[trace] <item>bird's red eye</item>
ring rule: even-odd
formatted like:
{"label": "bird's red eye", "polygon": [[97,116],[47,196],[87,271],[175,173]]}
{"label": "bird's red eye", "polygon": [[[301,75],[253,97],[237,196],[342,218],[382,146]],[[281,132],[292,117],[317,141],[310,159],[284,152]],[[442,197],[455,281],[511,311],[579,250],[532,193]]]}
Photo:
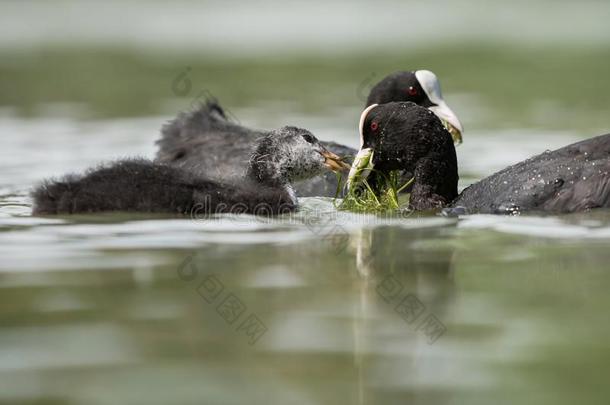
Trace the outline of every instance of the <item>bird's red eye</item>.
{"label": "bird's red eye", "polygon": [[407,91],[410,96],[416,96],[418,94],[418,90],[414,86],[410,86]]}
{"label": "bird's red eye", "polygon": [[370,127],[373,132],[377,131],[378,127],[378,123],[374,121],[372,122],[371,123]]}

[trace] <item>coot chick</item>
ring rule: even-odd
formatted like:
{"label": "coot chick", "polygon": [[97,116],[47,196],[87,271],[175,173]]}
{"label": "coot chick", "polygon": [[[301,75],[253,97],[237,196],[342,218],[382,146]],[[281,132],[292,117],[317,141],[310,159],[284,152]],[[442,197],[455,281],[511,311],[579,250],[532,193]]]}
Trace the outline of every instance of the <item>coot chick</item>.
{"label": "coot chick", "polygon": [[235,183],[221,182],[203,177],[182,168],[142,159],[128,159],[90,170],[83,175],[69,175],[60,180],[47,180],[32,192],[34,203],[33,213],[37,215],[86,213],[107,211],[156,212],[187,214],[221,213],[225,212],[269,215],[294,211],[297,206],[297,200],[291,186],[291,182],[318,175],[326,169],[335,170],[348,167],[339,157],[326,150],[309,131],[293,127],[284,127],[265,134],[257,141],[255,150],[250,158],[245,178]]}
{"label": "coot chick", "polygon": [[410,208],[417,210],[422,210],[446,207],[464,207],[467,213],[515,213],[530,211],[561,213],[576,212],[610,205],[610,134],[600,136],[579,142],[554,151],[548,151],[502,170],[465,189],[458,195],[458,170],[455,149],[451,136],[437,117],[428,110],[412,103],[390,103],[372,107],[363,119],[362,131],[363,145],[350,172],[348,183],[350,187],[355,187],[373,170],[386,174],[393,170],[406,170],[415,174],[410,200]]}
{"label": "coot chick", "polygon": [[[222,180],[243,175],[255,141],[262,132],[244,127],[231,122],[217,101],[209,100],[204,104],[192,111],[180,113],[175,119],[164,125],[161,131],[161,138],[156,142],[159,147],[156,156],[156,161],[184,168],[197,174]],[[462,127],[455,115],[443,100],[438,79],[432,72],[421,70],[413,72],[396,72],[386,77],[373,87],[369,99],[379,102],[400,101],[414,101],[434,111],[461,138]],[[335,196],[338,188],[337,176],[332,173],[327,174],[294,184],[298,196]],[[326,149],[340,156],[355,156],[358,150],[333,142],[321,142]]]}

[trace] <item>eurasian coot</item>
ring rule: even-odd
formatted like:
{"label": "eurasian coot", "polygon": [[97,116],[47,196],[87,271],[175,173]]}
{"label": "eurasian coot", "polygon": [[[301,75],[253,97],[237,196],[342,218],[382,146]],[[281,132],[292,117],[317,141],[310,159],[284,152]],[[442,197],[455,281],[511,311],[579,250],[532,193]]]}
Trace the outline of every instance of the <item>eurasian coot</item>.
{"label": "eurasian coot", "polygon": [[[192,111],[180,113],[175,119],[163,126],[161,139],[156,142],[159,147],[155,161],[186,169],[196,174],[201,174],[221,180],[242,176],[246,168],[255,140],[263,131],[246,128],[229,121],[220,104],[210,99],[207,103]],[[377,103],[395,101],[413,101],[430,109],[442,119],[456,138],[456,142],[461,140],[462,127],[456,116],[443,100],[438,79],[432,72],[425,70],[410,72],[396,72],[386,77],[373,87],[369,96],[369,102],[373,100]],[[328,172],[326,175],[295,183],[295,189],[298,196],[335,196],[338,187],[337,176]],[[323,146],[339,156],[354,156],[358,151],[350,147],[331,142],[322,142]]]}
{"label": "eurasian coot", "polygon": [[459,145],[462,141],[463,126],[455,114],[449,107],[443,98],[438,78],[434,73],[428,70],[419,70],[414,72],[402,71],[396,72],[387,76],[372,88],[367,100],[366,107],[376,104],[383,104],[391,102],[413,102],[423,107],[427,108],[438,116],[451,134],[455,143]]}
{"label": "eurasian coot", "polygon": [[548,151],[502,170],[465,189],[458,195],[458,172],[455,148],[451,137],[438,118],[428,110],[413,103],[398,103],[394,102],[371,107],[362,117],[361,134],[363,140],[362,147],[350,172],[349,187],[354,187],[369,175],[373,169],[378,173],[386,174],[394,170],[404,170],[415,174],[410,200],[410,208],[421,210],[443,207],[464,207],[468,213],[517,213],[525,211],[535,211],[565,213],[610,206],[610,134],[600,136],[579,142],[554,151]]}
{"label": "eurasian coot", "polygon": [[65,214],[110,211],[160,212],[187,214],[196,211],[197,214],[230,212],[267,215],[288,212],[296,209],[297,201],[290,183],[320,174],[326,169],[336,170],[348,167],[339,157],[326,150],[309,131],[293,127],[284,127],[261,135],[250,157],[245,177],[235,182],[221,182],[203,177],[201,172],[197,173],[178,167],[142,159],[123,160],[93,169],[82,175],[70,175],[58,180],[47,180],[33,191],[34,214]]}

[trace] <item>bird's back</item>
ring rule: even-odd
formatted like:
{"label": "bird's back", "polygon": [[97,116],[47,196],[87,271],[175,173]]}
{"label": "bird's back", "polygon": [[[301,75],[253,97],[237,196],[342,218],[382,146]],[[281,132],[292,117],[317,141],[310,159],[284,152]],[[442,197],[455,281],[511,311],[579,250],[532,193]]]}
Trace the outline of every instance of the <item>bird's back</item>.
{"label": "bird's back", "polygon": [[83,213],[88,212],[121,211],[187,213],[192,205],[193,188],[191,175],[179,169],[142,159],[128,159],[108,164],[104,164],[90,170],[81,175],[69,175],[59,179],[46,180],[32,192],[34,205],[33,214],[38,215]]}
{"label": "bird's back", "polygon": [[252,130],[241,126],[228,120],[222,107],[216,101],[210,100],[193,110],[180,113],[176,118],[164,125],[161,131],[161,139],[156,142],[159,147],[156,157],[156,161],[185,169],[195,175],[222,180],[234,180],[244,176],[256,139],[263,135],[262,131]]}
{"label": "bird's back", "polygon": [[[208,178],[223,181],[234,181],[243,177],[246,172],[257,139],[264,135],[263,131],[249,129],[229,120],[221,106],[215,100],[210,100],[193,110],[181,113],[174,119],[162,127],[161,139],[156,142],[159,147],[155,161],[184,169],[198,176],[204,175]],[[335,196],[338,186],[336,174],[328,172],[320,176],[295,183],[294,187],[298,196]],[[356,154],[357,150],[332,142],[321,142],[328,150],[341,156]]]}
{"label": "bird's back", "polygon": [[572,144],[554,151],[548,151],[502,170],[465,189],[451,206],[463,206],[473,213],[509,213],[527,211],[539,211],[563,213],[610,206],[610,133]]}
{"label": "bird's back", "polygon": [[220,182],[204,177],[200,177],[179,168],[143,159],[125,159],[101,165],[88,171],[81,175],[69,175],[59,179],[46,180],[32,191],[34,215],[47,215],[119,211],[126,212],[166,213],[196,216],[217,213],[247,213],[261,215],[273,215],[294,211],[297,206],[287,192],[280,188],[268,187],[243,179],[237,183]]}

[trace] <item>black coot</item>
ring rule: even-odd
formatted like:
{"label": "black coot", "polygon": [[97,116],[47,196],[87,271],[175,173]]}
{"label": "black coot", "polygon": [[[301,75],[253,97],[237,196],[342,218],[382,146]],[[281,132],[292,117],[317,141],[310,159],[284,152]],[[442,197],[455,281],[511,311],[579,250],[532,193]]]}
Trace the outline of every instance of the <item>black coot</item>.
{"label": "black coot", "polygon": [[309,131],[293,127],[285,127],[261,135],[249,159],[246,173],[239,182],[220,182],[182,168],[142,159],[123,160],[93,169],[82,175],[70,175],[58,180],[47,180],[33,191],[34,214],[66,214],[109,211],[161,212],[185,214],[194,212],[198,214],[230,212],[269,215],[296,210],[297,201],[290,183],[320,174],[326,169],[336,170],[347,167],[337,156],[326,150]]}
{"label": "black coot", "polygon": [[537,211],[563,213],[610,206],[610,134],[600,136],[579,142],[554,151],[548,151],[502,170],[465,189],[458,195],[458,172],[455,148],[450,135],[436,116],[426,109],[412,103],[390,103],[372,107],[363,118],[362,132],[363,144],[350,173],[349,187],[354,187],[373,170],[385,173],[394,170],[404,170],[414,173],[414,179],[410,202],[411,208],[421,210],[443,207],[464,207],[468,213],[516,213],[526,211]]}
{"label": "black coot", "polygon": [[[181,113],[163,127],[161,139],[156,142],[159,147],[156,157],[156,161],[178,167],[184,168],[194,173],[222,180],[242,176],[245,171],[255,140],[264,132],[243,127],[228,120],[224,111],[217,102],[211,100],[195,110]],[[459,120],[443,100],[438,79],[432,72],[423,70],[412,72],[396,72],[381,80],[371,91],[367,104],[394,101],[413,101],[428,108],[440,117],[454,135],[457,142],[461,141],[462,128]],[[298,196],[334,196],[338,188],[337,177],[330,172],[325,175],[295,183],[294,187]],[[326,149],[340,156],[354,156],[358,150],[332,142],[321,142]]]}

